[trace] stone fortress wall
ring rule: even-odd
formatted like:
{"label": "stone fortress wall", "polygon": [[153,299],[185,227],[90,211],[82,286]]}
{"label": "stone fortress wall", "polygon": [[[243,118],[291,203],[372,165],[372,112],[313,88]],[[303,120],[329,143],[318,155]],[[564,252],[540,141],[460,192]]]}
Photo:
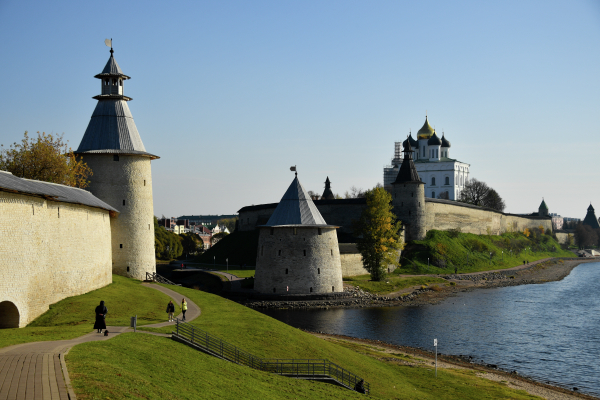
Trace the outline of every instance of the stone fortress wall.
{"label": "stone fortress wall", "polygon": [[255,279],[255,289],[261,293],[286,294],[301,294],[341,292],[343,288],[342,275],[340,267],[340,254],[335,227],[310,227],[300,225],[296,227],[261,227],[260,231],[257,255],[257,265]]}
{"label": "stone fortress wall", "polygon": [[112,283],[112,257],[110,244],[111,232],[111,218],[108,210],[77,204],[52,201],[40,197],[0,191],[0,287],[0,328],[23,327],[47,310],[49,305],[67,297],[79,295]]}
{"label": "stone fortress wall", "polygon": [[[552,230],[551,218],[547,217],[514,215],[448,200],[425,198],[425,234],[429,229],[441,230],[460,229],[462,233],[489,234],[498,235],[508,231],[522,231],[526,228],[531,228],[543,226],[545,230]],[[369,273],[362,267],[362,259],[358,253],[349,247],[345,248],[346,241],[352,238],[352,221],[358,219],[365,206],[365,199],[342,199],[338,200],[317,200],[313,202],[327,223],[340,226],[338,233],[340,241],[341,264],[343,277]],[[238,228],[243,231],[250,231],[265,223],[274,211],[278,203],[243,207],[239,212],[239,223]]]}
{"label": "stone fortress wall", "polygon": [[118,154],[118,161],[113,154],[82,154],[83,159],[94,172],[88,190],[103,201],[120,211],[119,217],[111,221],[112,229],[113,273],[141,280],[146,280],[146,272],[156,272],[154,241],[154,224],[151,168],[151,158],[143,156]]}

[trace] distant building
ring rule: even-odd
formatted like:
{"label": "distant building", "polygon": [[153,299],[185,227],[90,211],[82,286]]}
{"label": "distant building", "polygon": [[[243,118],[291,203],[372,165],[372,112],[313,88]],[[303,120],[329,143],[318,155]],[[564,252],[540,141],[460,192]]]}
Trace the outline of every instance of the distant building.
{"label": "distant building", "polygon": [[469,178],[469,164],[450,158],[450,142],[446,139],[444,133],[440,139],[434,128],[430,127],[427,116],[424,124],[417,134],[417,140],[412,138],[412,133],[403,143],[395,142],[395,154],[391,165],[384,167],[384,187],[391,192],[392,184],[396,178],[403,160],[402,153],[402,148],[406,149],[409,143],[414,154],[413,158],[414,164],[419,175],[424,184],[425,197],[457,200],[460,192]]}

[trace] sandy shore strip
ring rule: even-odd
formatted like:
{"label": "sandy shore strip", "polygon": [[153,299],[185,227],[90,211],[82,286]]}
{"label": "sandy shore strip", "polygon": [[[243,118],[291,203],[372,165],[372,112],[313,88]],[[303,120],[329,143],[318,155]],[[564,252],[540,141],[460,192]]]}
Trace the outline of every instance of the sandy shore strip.
{"label": "sandy shore strip", "polygon": [[[466,359],[457,356],[443,355],[438,354],[438,367],[448,369],[467,369],[475,371],[477,376],[490,380],[505,383],[509,388],[524,390],[530,394],[551,400],[561,400],[582,399],[599,400],[600,398],[559,387],[546,384],[508,372],[503,371],[470,362]],[[382,353],[381,360],[389,362],[396,362],[400,364],[424,367],[431,367],[435,359],[434,354],[422,349],[394,345],[376,340],[362,339],[339,335],[306,331],[318,337],[333,342],[340,342],[344,341],[357,344],[366,345]],[[410,357],[411,362],[395,358],[385,358],[386,353],[401,354]]]}

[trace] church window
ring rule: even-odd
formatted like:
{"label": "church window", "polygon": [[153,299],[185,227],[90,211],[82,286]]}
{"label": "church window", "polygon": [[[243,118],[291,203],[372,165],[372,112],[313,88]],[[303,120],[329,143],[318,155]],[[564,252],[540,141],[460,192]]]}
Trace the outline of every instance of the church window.
{"label": "church window", "polygon": [[123,84],[121,78],[119,81],[119,86],[121,86],[122,88]]}
{"label": "church window", "polygon": [[449,185],[449,177],[445,177],[445,185]]}
{"label": "church window", "polygon": [[435,181],[435,177],[432,177],[431,181],[431,185],[435,185],[436,184]]}
{"label": "church window", "polygon": [[432,191],[432,198],[435,198],[435,193],[436,192]]}

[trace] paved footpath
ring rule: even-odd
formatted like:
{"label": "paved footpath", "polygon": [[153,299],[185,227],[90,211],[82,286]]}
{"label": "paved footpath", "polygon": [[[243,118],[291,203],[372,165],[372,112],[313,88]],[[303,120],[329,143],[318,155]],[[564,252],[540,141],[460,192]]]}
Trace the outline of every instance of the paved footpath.
{"label": "paved footpath", "polygon": [[[76,398],[71,386],[64,358],[71,347],[81,343],[107,340],[123,332],[131,332],[132,328],[125,327],[107,326],[110,336],[104,336],[100,333],[93,332],[71,340],[37,342],[15,345],[0,349],[0,400],[70,400],[75,400]],[[175,304],[181,304],[182,295],[167,288],[153,284],[143,284],[149,287],[160,291],[170,296]],[[200,316],[201,310],[196,304],[186,299],[188,306],[186,320],[190,321]],[[142,327],[159,327],[175,325],[175,322],[163,322]],[[156,334],[162,336],[169,336],[171,335]],[[181,313],[177,318],[182,318]]]}

